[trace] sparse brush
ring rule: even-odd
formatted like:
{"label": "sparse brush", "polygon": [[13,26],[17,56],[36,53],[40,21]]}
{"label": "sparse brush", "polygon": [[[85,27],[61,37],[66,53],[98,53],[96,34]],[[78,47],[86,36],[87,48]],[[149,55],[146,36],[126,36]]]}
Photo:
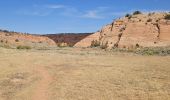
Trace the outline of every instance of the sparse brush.
{"label": "sparse brush", "polygon": [[27,49],[28,50],[32,48],[29,46],[23,46],[19,45],[21,46],[17,46],[17,49]]}
{"label": "sparse brush", "polygon": [[170,14],[167,14],[164,18],[164,19],[169,20],[170,20]]}
{"label": "sparse brush", "polygon": [[106,43],[100,46],[101,49],[107,49],[108,47],[108,40]]}
{"label": "sparse brush", "polygon": [[93,40],[91,43],[91,47],[96,47],[100,46],[100,42],[96,40]]}

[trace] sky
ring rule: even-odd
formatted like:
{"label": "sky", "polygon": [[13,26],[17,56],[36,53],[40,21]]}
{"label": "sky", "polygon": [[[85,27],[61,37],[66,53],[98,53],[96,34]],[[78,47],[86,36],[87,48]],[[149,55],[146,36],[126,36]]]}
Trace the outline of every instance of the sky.
{"label": "sky", "polygon": [[125,15],[127,13],[131,13],[134,11],[139,10],[144,12],[163,11],[170,11],[170,0],[1,0],[0,5],[0,29],[5,29],[13,31],[21,32],[25,32],[35,34],[42,34],[65,33],[75,33],[94,32],[98,31],[101,27],[112,22],[114,20]]}

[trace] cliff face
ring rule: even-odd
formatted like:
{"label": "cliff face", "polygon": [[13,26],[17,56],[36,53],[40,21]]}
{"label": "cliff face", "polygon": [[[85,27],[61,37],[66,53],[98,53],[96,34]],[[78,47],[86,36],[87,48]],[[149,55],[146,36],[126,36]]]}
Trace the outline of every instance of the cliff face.
{"label": "cliff face", "polygon": [[145,47],[167,46],[169,46],[170,44],[170,20],[166,20],[165,17],[168,14],[166,13],[151,13],[149,14],[142,14],[132,15],[128,17],[124,17],[117,20],[110,24],[103,27],[100,32],[97,32],[93,34],[82,40],[75,45],[77,47],[87,47],[91,46],[91,41],[96,40],[100,42],[100,45],[104,45],[107,44],[107,47],[110,48],[116,47],[123,48]]}

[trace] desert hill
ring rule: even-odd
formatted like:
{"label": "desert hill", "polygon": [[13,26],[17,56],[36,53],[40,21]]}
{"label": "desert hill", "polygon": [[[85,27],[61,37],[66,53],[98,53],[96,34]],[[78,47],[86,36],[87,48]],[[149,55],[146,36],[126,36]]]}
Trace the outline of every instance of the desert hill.
{"label": "desert hill", "polygon": [[0,46],[12,47],[23,46],[38,47],[36,46],[40,47],[49,46],[56,45],[54,41],[47,37],[46,37],[39,35],[35,35],[23,33],[16,32],[5,30],[0,30]]}
{"label": "desert hill", "polygon": [[105,26],[99,31],[93,34],[82,40],[76,44],[75,43],[75,47],[84,47],[97,46],[101,46],[105,48],[113,48],[117,47],[122,48],[127,48],[146,47],[152,47],[169,46],[170,44],[170,13],[147,13],[143,14],[139,11],[137,11],[132,14],[127,14],[125,17],[121,18],[120,18]]}
{"label": "desert hill", "polygon": [[23,33],[11,31],[5,30],[0,30],[0,46],[7,47],[14,47],[14,48],[18,46],[22,46],[37,47],[41,47],[58,46],[74,46],[74,44],[75,44],[88,36],[92,34],[93,33],[67,33],[53,34],[39,35],[35,34]]}

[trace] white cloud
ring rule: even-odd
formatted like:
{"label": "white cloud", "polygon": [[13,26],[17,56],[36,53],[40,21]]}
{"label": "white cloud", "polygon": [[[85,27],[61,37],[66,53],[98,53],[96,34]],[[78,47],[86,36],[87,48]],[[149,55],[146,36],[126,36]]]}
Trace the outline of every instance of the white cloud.
{"label": "white cloud", "polygon": [[106,16],[107,15],[108,15],[107,9],[108,11],[109,7],[97,7],[96,9],[92,10],[84,11],[86,12],[82,14],[81,17],[86,18],[99,19],[105,18]]}
{"label": "white cloud", "polygon": [[54,5],[55,4],[51,5],[46,5],[45,7],[52,9],[56,9],[65,8],[67,7],[64,5],[56,5],[58,4]]}
{"label": "white cloud", "polygon": [[123,12],[114,12],[112,8],[108,7],[100,6],[102,7],[97,7],[93,9],[86,10],[82,10],[71,6],[56,4],[48,4],[46,5],[35,5],[30,9],[21,9],[19,12],[19,14],[33,16],[46,16],[54,14],[55,15],[59,15],[69,17],[85,18],[88,19],[102,19],[107,18],[113,16],[114,18],[114,16],[118,17],[116,16],[121,16],[127,13]]}
{"label": "white cloud", "polygon": [[80,17],[87,18],[91,18],[98,19],[105,18],[103,16],[99,15],[99,12],[94,10],[95,11],[91,10],[93,11],[88,11]]}

